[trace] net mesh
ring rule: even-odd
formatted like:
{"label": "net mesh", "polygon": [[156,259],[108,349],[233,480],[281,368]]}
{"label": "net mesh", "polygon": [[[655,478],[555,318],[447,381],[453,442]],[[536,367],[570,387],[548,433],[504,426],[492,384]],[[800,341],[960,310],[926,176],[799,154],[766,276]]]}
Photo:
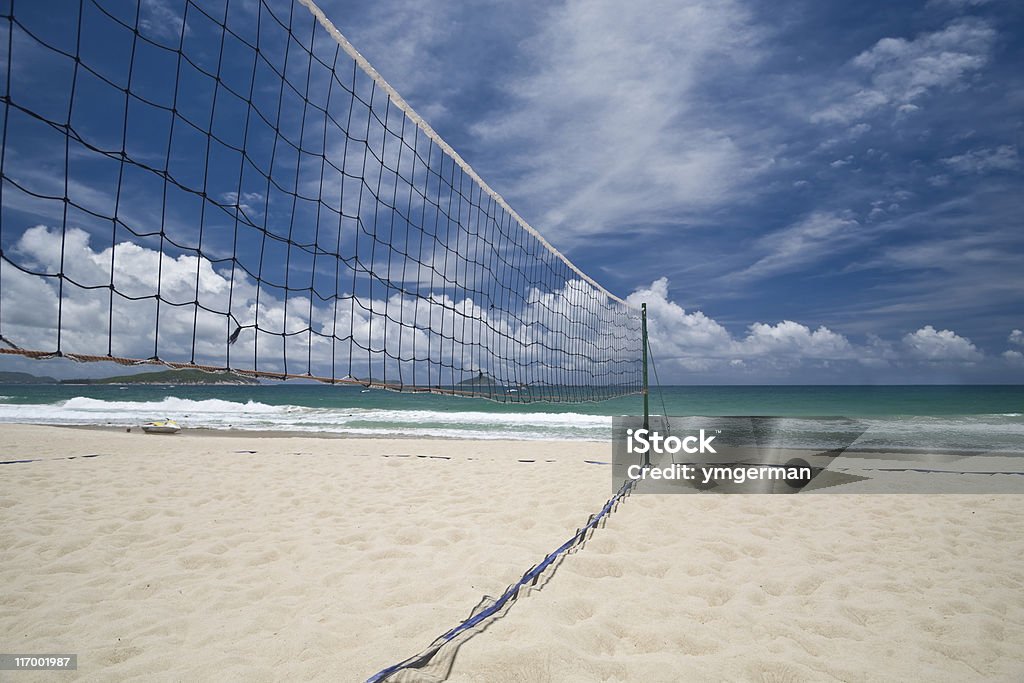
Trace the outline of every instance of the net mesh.
{"label": "net mesh", "polygon": [[240,0],[86,0],[46,3],[7,0],[0,23],[0,88],[3,94],[0,163],[0,337],[3,352],[30,356],[157,363],[274,377],[304,377],[405,390],[464,393],[508,401],[601,399],[641,390],[641,335],[639,313],[595,283],[555,250],[475,174],[358,54],[309,0],[244,2]]}

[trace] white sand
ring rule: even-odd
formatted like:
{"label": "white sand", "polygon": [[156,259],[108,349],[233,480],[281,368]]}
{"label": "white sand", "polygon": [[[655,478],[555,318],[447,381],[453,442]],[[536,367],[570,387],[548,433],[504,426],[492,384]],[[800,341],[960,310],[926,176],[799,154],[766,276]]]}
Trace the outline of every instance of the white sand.
{"label": "white sand", "polygon": [[[188,436],[159,436],[96,430],[0,425],[0,460],[43,458],[47,461],[1,466],[0,652],[79,654],[77,673],[7,673],[3,680],[360,680],[425,648],[438,635],[457,624],[485,594],[494,596],[573,533],[611,494],[609,467],[583,463],[611,458],[606,444]],[[964,496],[805,495],[797,496],[634,495],[545,584],[457,650],[450,681],[615,680],[1023,680],[1024,665],[1024,498],[1012,495]]]}

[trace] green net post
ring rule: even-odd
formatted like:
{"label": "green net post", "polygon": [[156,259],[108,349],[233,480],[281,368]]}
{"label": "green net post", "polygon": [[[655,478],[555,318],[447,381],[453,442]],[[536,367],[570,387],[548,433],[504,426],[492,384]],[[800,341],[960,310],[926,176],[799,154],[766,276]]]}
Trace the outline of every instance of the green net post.
{"label": "green net post", "polygon": [[640,320],[641,322],[640,333],[643,339],[643,429],[650,429],[650,411],[648,403],[648,399],[650,394],[650,386],[647,382],[647,304],[643,303],[640,306]]}

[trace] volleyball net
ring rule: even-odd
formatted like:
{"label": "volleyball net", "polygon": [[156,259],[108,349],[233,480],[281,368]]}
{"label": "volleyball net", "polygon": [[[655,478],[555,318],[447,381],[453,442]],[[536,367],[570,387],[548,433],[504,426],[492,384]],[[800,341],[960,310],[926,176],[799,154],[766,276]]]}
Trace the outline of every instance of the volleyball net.
{"label": "volleyball net", "polygon": [[0,352],[32,357],[150,363],[279,378],[302,377],[402,390],[468,394],[506,401],[595,401],[642,390],[641,314],[584,274],[509,207],[387,84],[310,0],[165,0],[145,2],[98,0],[46,3],[12,0],[0,21],[0,137]]}

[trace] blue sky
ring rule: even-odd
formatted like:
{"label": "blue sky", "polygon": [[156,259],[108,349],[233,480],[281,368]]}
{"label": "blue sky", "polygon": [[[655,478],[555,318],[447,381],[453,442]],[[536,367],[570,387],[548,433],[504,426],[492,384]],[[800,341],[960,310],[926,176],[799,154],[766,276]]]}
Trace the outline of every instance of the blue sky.
{"label": "blue sky", "polygon": [[[666,383],[1024,382],[1024,226],[1021,217],[1024,123],[1024,7],[1005,0],[935,0],[898,4],[642,0],[635,2],[319,2],[324,12],[395,88],[513,208],[586,272],[614,293],[649,305],[653,347]],[[236,166],[228,150],[213,146],[211,167],[174,161],[168,171],[223,204],[199,217],[204,203],[173,188],[165,210],[152,174],[130,171],[121,182],[130,201],[114,200],[119,164],[83,149],[71,149],[72,198],[102,216],[117,214],[134,227],[168,225],[186,248],[203,240],[204,254],[230,258],[235,206],[257,224],[270,224],[289,200],[268,190],[259,174],[209,172]],[[30,116],[14,112],[4,173],[37,194],[62,195],[63,135]],[[56,267],[61,253],[53,248],[62,205],[6,187],[3,248],[37,267]],[[57,121],[65,115],[71,63],[46,52],[16,31],[11,87],[14,100]],[[133,23],[135,3],[109,0],[107,18],[88,1],[82,53],[106,79],[127,84],[130,34],[113,19]],[[179,0],[142,0],[139,27],[152,40],[175,46],[185,25],[185,50],[211,71],[216,69],[212,25],[193,9],[184,22]],[[120,149],[124,111],[115,88],[90,75],[77,82],[76,128],[101,149]],[[80,280],[99,287],[111,277],[102,241],[111,242],[109,222],[75,209],[67,219],[82,257]],[[165,159],[170,117],[133,99],[124,146],[138,160]],[[153,79],[132,81],[132,90],[167,108],[175,65],[157,48],[136,55]],[[68,45],[74,15],[19,3],[18,18],[50,42]],[[199,73],[186,72],[177,108],[197,121],[207,114],[212,89]],[[131,240],[140,247],[122,285],[143,296],[160,231]],[[218,292],[223,263],[193,263],[181,255],[170,265],[184,283],[180,301],[187,301],[192,270]],[[211,125],[229,142],[240,142],[244,107],[221,96]],[[280,284],[289,256],[270,240],[266,258],[246,264]],[[105,289],[83,292],[73,313],[84,323],[104,313]],[[244,91],[249,70],[228,45],[223,76]],[[204,145],[204,139],[177,123],[170,156]],[[287,180],[315,195],[323,183],[300,162]],[[291,314],[272,293],[263,295],[285,330]],[[124,303],[124,314],[149,325],[149,305]],[[223,344],[223,321],[210,320],[213,356]],[[230,25],[255,6],[232,0]],[[275,93],[256,89],[254,100],[272,111]],[[44,367],[9,363],[4,368],[42,371]],[[299,269],[321,277],[315,262]]]}
{"label": "blue sky", "polygon": [[[626,294],[668,278],[650,298],[663,316],[661,350],[678,379],[753,381],[1024,381],[1018,331],[1024,324],[1024,231],[1020,148],[1024,135],[1024,6],[998,0],[937,0],[901,3],[649,2],[491,3],[325,2],[324,9],[371,62],[522,215],[613,292]],[[749,343],[743,366],[703,361],[699,336],[710,336],[721,349],[726,339],[711,323],[720,324],[733,344]],[[757,360],[774,345],[795,357],[776,368]],[[830,334],[809,341],[822,326],[850,344],[844,357]],[[786,320],[808,329],[777,329]]]}

